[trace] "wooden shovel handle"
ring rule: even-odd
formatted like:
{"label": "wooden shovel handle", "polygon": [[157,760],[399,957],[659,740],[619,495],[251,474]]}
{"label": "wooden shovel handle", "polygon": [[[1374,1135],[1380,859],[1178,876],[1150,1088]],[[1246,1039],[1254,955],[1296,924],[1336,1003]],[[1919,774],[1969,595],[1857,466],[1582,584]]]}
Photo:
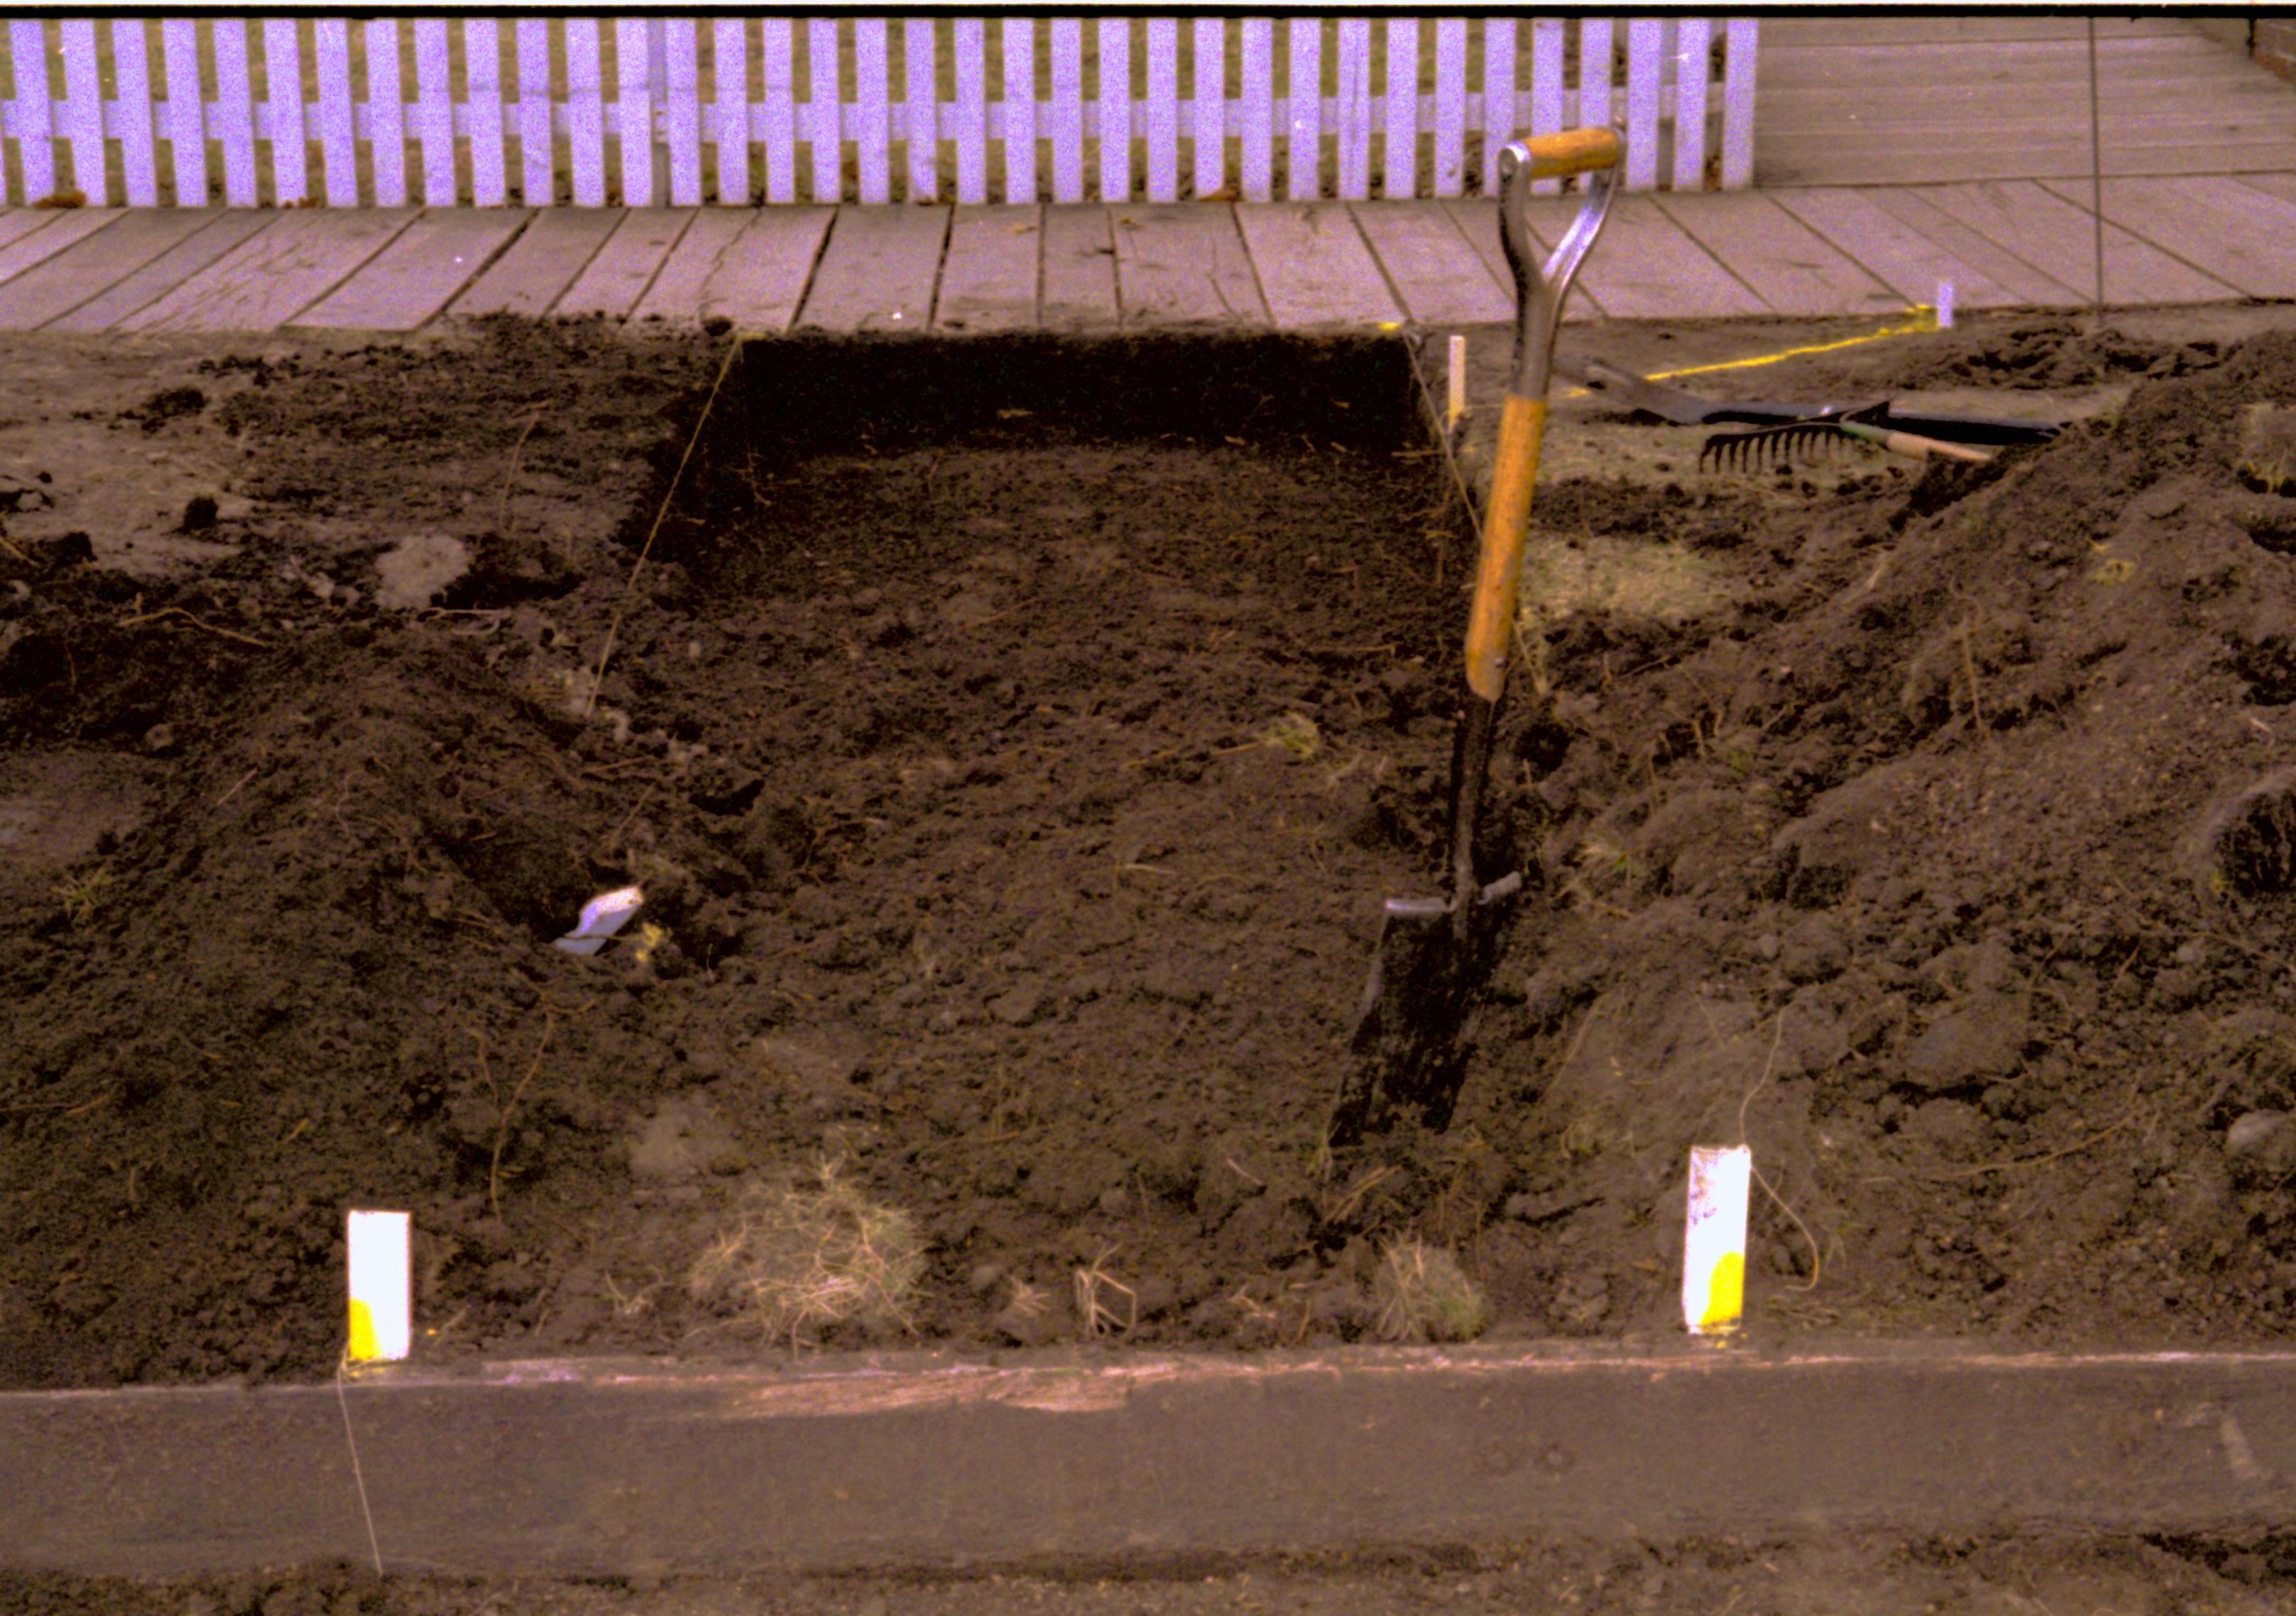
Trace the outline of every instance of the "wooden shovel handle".
{"label": "wooden shovel handle", "polygon": [[1466,677],[1471,689],[1487,702],[1496,703],[1502,693],[1518,603],[1521,566],[1547,408],[1546,400],[1508,393],[1503,406],[1466,645]]}
{"label": "wooden shovel handle", "polygon": [[1529,178],[1538,179],[1560,177],[1611,168],[1623,160],[1623,139],[1614,129],[1597,127],[1585,127],[1531,138],[1521,144],[1529,155]]}

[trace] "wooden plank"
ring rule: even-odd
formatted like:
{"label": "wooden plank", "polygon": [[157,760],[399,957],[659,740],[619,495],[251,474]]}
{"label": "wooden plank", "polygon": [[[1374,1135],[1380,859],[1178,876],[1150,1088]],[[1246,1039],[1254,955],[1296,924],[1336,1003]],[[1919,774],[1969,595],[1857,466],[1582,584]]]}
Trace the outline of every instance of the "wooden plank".
{"label": "wooden plank", "polygon": [[204,227],[106,290],[49,323],[45,330],[87,334],[105,331],[169,294],[245,242],[288,217],[271,211],[196,209],[211,219]]}
{"label": "wooden plank", "polygon": [[605,205],[607,198],[604,137],[603,79],[600,23],[596,17],[569,17],[563,20],[567,85],[566,105],[573,201],[576,206],[593,208]]}
{"label": "wooden plank", "polygon": [[626,317],[642,298],[695,215],[696,209],[632,208],[625,210],[610,235],[556,303],[552,312],[565,317],[602,315],[616,318]]}
{"label": "wooden plank", "polygon": [[1338,201],[1286,204],[1243,204],[1236,208],[1236,221],[1254,266],[1273,322],[1277,329],[1394,324],[1406,318],[1346,204]]}
{"label": "wooden plank", "polygon": [[752,212],[704,211],[689,227],[630,317],[635,321],[662,319],[693,325],[724,319],[746,333],[784,332],[793,319],[834,209],[807,205]]}
{"label": "wooden plank", "polygon": [[2061,307],[2086,302],[2086,296],[1936,207],[1934,202],[1904,189],[1876,187],[1857,193],[1871,205],[1910,228],[1960,262],[1970,265],[2021,304],[2044,307]]}
{"label": "wooden plank", "polygon": [[1608,17],[1587,17],[1580,19],[1580,48],[1578,61],[1578,94],[1574,119],[1578,126],[1606,127],[1611,122],[1614,22]]}
{"label": "wooden plank", "polygon": [[840,207],[798,320],[799,325],[833,332],[893,331],[922,332],[929,328],[941,256],[948,231],[950,209],[945,207],[889,209]]}
{"label": "wooden plank", "polygon": [[1354,210],[1356,219],[1413,321],[1424,326],[1509,322],[1515,316],[1512,283],[1502,284],[1462,234],[1443,204],[1432,201],[1398,201],[1358,205]]}
{"label": "wooden plank", "polygon": [[[1463,199],[1440,204],[1482,263],[1494,282],[1504,289],[1507,302],[1507,319],[1513,319],[1514,281],[1503,248],[1497,201],[1486,199]],[[1608,316],[1600,299],[1589,290],[1583,273],[1576,283],[1561,317],[1566,323]]]}
{"label": "wooden plank", "polygon": [[[1651,196],[1623,195],[1613,206],[1603,236],[1583,267],[1578,279],[1608,315],[1616,318],[1682,318],[1732,316],[1767,313],[1764,303],[1687,232],[1668,217]],[[1529,215],[1533,230],[1551,251],[1578,210],[1578,198],[1537,199]]]}
{"label": "wooden plank", "polygon": [[472,317],[504,314],[532,317],[545,315],[582,273],[622,218],[622,210],[547,208],[537,214],[521,234],[475,280],[448,310],[453,316]]}
{"label": "wooden plank", "polygon": [[339,288],[288,323],[296,327],[402,332],[418,329],[440,313],[469,284],[534,216],[527,210],[480,209],[448,207],[426,210]]}
{"label": "wooden plank", "polygon": [[[2296,203],[2267,195],[2228,177],[2202,176],[2182,179],[2107,179],[2103,185],[2105,217],[2253,299],[2296,299]],[[2089,186],[2058,181],[2045,187],[2085,211],[2089,202]]]}
{"label": "wooden plank", "polygon": [[1112,222],[1119,302],[1125,328],[1210,324],[1266,327],[1269,318],[1230,206],[1143,205],[1118,209]]}
{"label": "wooden plank", "polygon": [[[1764,93],[1760,126],[1765,134],[1851,135],[1922,125],[1925,119],[1945,128],[2035,127],[2054,122],[2077,126],[2084,139],[2087,135],[2089,103],[2086,83],[2019,86],[2014,93],[1993,86],[1968,86],[1948,90],[1901,89],[1896,93],[1857,89]],[[2143,94],[2126,88],[2100,96],[2099,115],[2102,130],[2139,129],[2180,120],[2205,122],[2220,116],[2230,121],[2267,124],[2296,114],[2296,97],[2281,80],[2243,78],[2231,80],[2175,81],[2150,87]]]}
{"label": "wooden plank", "polygon": [[[1563,19],[1546,16],[1533,21],[1530,135],[1535,136],[1554,133],[1565,127],[1563,59],[1565,44]],[[1488,154],[1490,160],[1483,193],[1493,197],[1500,193],[1495,152]],[[1562,182],[1558,179],[1534,180],[1531,188],[1534,194],[1559,194]],[[1512,128],[1506,135],[1494,135],[1503,142],[1513,138]],[[1505,120],[1512,125],[1513,107],[1509,105]]]}
{"label": "wooden plank", "polygon": [[697,217],[632,315],[632,320],[660,319],[692,324],[724,320],[744,335],[780,334],[792,324],[835,210],[823,206],[793,205],[744,212],[709,210]]}
{"label": "wooden plank", "polygon": [[[2093,225],[2087,212],[2029,181],[1922,187],[1915,194],[2070,286],[2087,287],[2093,282]],[[2113,305],[2211,301],[2236,296],[2233,288],[2184,264],[2107,222],[2104,234],[2106,299]]]}
{"label": "wooden plank", "polygon": [[[1800,89],[1872,87],[1904,93],[1914,86],[1933,86],[1941,90],[1973,86],[2014,86],[2073,83],[2085,88],[2088,79],[2087,54],[2083,45],[1940,47],[1940,53],[1915,62],[1899,51],[1816,53],[1776,50],[1765,44],[1760,69],[1769,94]],[[2101,87],[2144,82],[2179,83],[2189,78],[2243,78],[2264,72],[2204,40],[2169,53],[2100,52],[2097,74]]]}
{"label": "wooden plank", "polygon": [[1941,282],[1953,282],[1956,303],[1966,309],[2013,306],[2027,300],[1997,283],[1980,267],[1963,258],[1878,206],[1866,193],[1847,189],[1809,189],[1765,193],[1793,216],[1884,282],[1909,303],[1932,304]]}
{"label": "wooden plank", "polygon": [[218,16],[210,20],[211,45],[217,86],[211,127],[222,152],[225,175],[225,201],[232,207],[255,207],[259,200],[248,53],[248,19]]}
{"label": "wooden plank", "polygon": [[143,332],[265,332],[277,328],[340,284],[396,237],[414,217],[413,209],[299,210],[283,213],[272,226],[242,243],[160,299],[117,324],[119,330]]}
{"label": "wooden plank", "polygon": [[1040,267],[1044,244],[1042,209],[1032,207],[960,207],[955,209],[933,319],[934,329],[972,332],[1030,329],[1037,323]]}
{"label": "wooden plank", "polygon": [[1099,205],[1054,206],[1044,209],[1039,320],[1043,329],[1053,331],[1112,329],[1121,324],[1110,210]]}
{"label": "wooden plank", "polygon": [[[1952,43],[1965,45],[2054,39],[2087,41],[2085,21],[2079,16],[2034,16],[2001,12],[1872,18],[1862,16],[1797,17],[1789,12],[1774,12],[1764,18],[1764,38],[1779,49],[1808,47],[1864,50],[1885,45]],[[2182,20],[2165,18],[2100,18],[2095,22],[2101,46],[2123,37],[2191,36],[2191,25]]]}
{"label": "wooden plank", "polygon": [[106,228],[120,217],[123,210],[113,209],[74,209],[57,210],[52,224],[20,236],[0,248],[0,285],[66,250],[76,243]]}
{"label": "wooden plank", "polygon": [[1768,306],[1780,314],[1813,316],[1890,313],[1902,310],[1907,300],[1811,231],[1767,195],[1751,193],[1703,193],[1679,191],[1653,198],[1660,210],[1687,232]]}
{"label": "wooden plank", "polygon": [[[2046,144],[1973,147],[1942,157],[1923,158],[1918,151],[1901,148],[1887,155],[1838,154],[1819,144],[1801,145],[1790,155],[1767,152],[1758,156],[1758,173],[1764,187],[1857,185],[1892,188],[1932,184],[2087,177],[2091,170],[2091,147],[2085,133],[2075,138]],[[2282,171],[2287,168],[2289,147],[2286,142],[2263,141],[2229,146],[2220,142],[2197,141],[2169,145],[2107,148],[2104,168],[2107,177],[2149,177]]]}
{"label": "wooden plank", "polygon": [[1365,201],[1370,195],[1372,117],[1371,82],[1371,23],[1368,18],[1352,17],[1340,19],[1337,24],[1336,132],[1335,196],[1344,201]]}
{"label": "wooden plank", "polygon": [[198,232],[218,216],[215,210],[166,209],[127,209],[110,226],[45,259],[0,286],[0,330],[30,330],[44,325],[93,299]]}
{"label": "wooden plank", "polygon": [[64,216],[64,210],[23,208],[0,209],[0,249],[52,224]]}
{"label": "wooden plank", "polygon": [[2280,200],[2296,201],[2296,171],[2268,174],[2250,174],[2240,176],[2239,184]]}
{"label": "wooden plank", "polygon": [[1665,21],[1658,19],[1633,19],[1627,23],[1628,75],[1625,97],[1628,147],[1625,184],[1636,192],[1656,187]]}

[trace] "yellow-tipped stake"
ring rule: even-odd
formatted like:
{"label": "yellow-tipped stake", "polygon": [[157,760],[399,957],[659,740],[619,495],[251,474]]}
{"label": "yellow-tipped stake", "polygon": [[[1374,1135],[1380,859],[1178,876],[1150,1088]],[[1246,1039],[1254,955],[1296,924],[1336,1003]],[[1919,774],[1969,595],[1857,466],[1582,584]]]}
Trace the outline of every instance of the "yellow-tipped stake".
{"label": "yellow-tipped stake", "polygon": [[348,1213],[349,1361],[355,1364],[404,1359],[408,1354],[411,1339],[411,1215],[407,1212],[353,1210]]}
{"label": "yellow-tipped stake", "polygon": [[1736,1327],[1742,1316],[1751,1161],[1751,1149],[1744,1147],[1693,1147],[1690,1155],[1683,1297],[1685,1322],[1692,1334],[1726,1334]]}

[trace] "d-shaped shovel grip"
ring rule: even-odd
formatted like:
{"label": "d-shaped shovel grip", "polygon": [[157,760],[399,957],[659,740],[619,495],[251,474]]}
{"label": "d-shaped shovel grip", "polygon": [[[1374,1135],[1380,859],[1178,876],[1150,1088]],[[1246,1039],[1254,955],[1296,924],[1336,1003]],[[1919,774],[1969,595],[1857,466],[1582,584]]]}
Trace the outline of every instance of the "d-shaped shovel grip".
{"label": "d-shaped shovel grip", "polygon": [[[1474,694],[1495,705],[1500,697],[1517,602],[1519,575],[1546,412],[1546,398],[1560,311],[1578,268],[1606,218],[1625,152],[1624,136],[1613,128],[1583,128],[1510,144],[1501,153],[1503,242],[1518,287],[1518,321],[1513,375],[1502,409],[1466,647],[1466,679]],[[1531,181],[1578,174],[1595,175],[1578,216],[1543,268],[1535,259],[1527,214]]]}

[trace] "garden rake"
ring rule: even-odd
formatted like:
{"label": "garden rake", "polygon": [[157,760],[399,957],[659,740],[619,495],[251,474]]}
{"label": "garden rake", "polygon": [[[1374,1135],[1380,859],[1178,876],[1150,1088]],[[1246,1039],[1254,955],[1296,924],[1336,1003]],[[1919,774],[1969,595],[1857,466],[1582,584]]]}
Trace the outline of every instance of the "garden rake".
{"label": "garden rake", "polygon": [[1780,467],[1798,459],[1821,458],[1868,444],[1895,455],[1921,460],[1943,459],[1980,463],[1993,460],[1994,451],[1895,430],[1886,424],[1887,403],[1848,413],[1816,414],[1804,420],[1708,437],[1701,451],[1700,468],[1745,471],[1765,465]]}
{"label": "garden rake", "polygon": [[[1521,566],[1543,431],[1557,324],[1575,275],[1603,227],[1616,191],[1625,142],[1616,129],[1586,128],[1510,144],[1500,153],[1502,239],[1519,294],[1513,367],[1501,414],[1466,641],[1460,714],[1453,742],[1447,896],[1388,899],[1352,1045],[1355,1062],[1342,1083],[1327,1136],[1334,1145],[1352,1144],[1402,1112],[1437,1131],[1447,1126],[1466,1068],[1461,1033],[1495,951],[1500,915],[1522,886],[1519,872],[1484,885],[1475,867],[1475,836],[1515,624]],[[1570,175],[1588,175],[1585,204],[1543,269],[1537,258],[1527,215],[1532,181]]]}

